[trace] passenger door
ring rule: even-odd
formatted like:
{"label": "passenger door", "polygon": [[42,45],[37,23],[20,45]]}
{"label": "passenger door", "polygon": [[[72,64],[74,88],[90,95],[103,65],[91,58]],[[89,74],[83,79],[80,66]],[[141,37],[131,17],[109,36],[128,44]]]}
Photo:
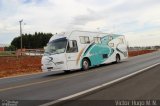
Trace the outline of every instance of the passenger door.
{"label": "passenger door", "polygon": [[77,69],[78,68],[78,64],[76,62],[78,54],[78,50],[77,41],[75,40],[71,40],[73,41],[69,41],[67,48],[66,55],[67,61],[67,65],[69,70],[73,69]]}

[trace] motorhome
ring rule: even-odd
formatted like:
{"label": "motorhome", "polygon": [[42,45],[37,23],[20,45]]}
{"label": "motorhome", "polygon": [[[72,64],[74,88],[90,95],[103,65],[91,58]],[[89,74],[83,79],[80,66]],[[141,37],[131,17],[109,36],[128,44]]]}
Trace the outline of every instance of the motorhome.
{"label": "motorhome", "polygon": [[113,62],[118,63],[123,60],[127,58],[128,58],[128,53],[126,40],[124,35],[113,34],[98,32],[80,31],[76,30],[69,33],[62,33],[54,35],[49,41],[46,47],[45,46],[45,51],[41,61],[42,65],[42,69],[44,72],[57,71],[63,71],[67,72],[71,70],[77,70],[81,69],[83,70],[87,70],[91,67],[94,67],[103,64],[105,64]]}

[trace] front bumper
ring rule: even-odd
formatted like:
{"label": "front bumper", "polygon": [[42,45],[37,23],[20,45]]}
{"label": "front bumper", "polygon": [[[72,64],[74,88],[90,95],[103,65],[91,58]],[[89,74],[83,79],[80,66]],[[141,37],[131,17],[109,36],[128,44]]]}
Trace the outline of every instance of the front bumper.
{"label": "front bumper", "polygon": [[54,65],[52,64],[50,65],[42,65],[41,68],[43,72],[57,71],[61,71],[66,70],[66,68],[65,64],[58,65]]}
{"label": "front bumper", "polygon": [[53,67],[49,66],[51,67],[41,66],[42,71],[45,72],[58,71],[62,71],[64,69],[61,68],[57,68]]}

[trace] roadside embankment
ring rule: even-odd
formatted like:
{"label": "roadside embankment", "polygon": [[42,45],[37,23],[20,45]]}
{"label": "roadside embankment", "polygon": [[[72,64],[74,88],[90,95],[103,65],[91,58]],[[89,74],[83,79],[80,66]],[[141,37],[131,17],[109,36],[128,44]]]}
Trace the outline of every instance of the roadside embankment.
{"label": "roadside embankment", "polygon": [[[41,56],[21,56],[23,57],[19,56],[20,57],[12,56],[0,56],[0,78],[4,77],[13,76],[25,74],[30,74],[34,73],[41,72]],[[140,51],[129,51],[129,57],[131,57],[144,54],[153,52],[156,50],[142,50]]]}

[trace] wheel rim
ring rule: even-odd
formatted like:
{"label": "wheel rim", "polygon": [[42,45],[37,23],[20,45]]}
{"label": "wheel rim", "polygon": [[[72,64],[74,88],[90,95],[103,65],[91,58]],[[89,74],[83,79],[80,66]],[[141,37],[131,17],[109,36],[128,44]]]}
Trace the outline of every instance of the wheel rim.
{"label": "wheel rim", "polygon": [[88,69],[89,64],[88,63],[87,61],[84,61],[83,64],[84,69]]}

